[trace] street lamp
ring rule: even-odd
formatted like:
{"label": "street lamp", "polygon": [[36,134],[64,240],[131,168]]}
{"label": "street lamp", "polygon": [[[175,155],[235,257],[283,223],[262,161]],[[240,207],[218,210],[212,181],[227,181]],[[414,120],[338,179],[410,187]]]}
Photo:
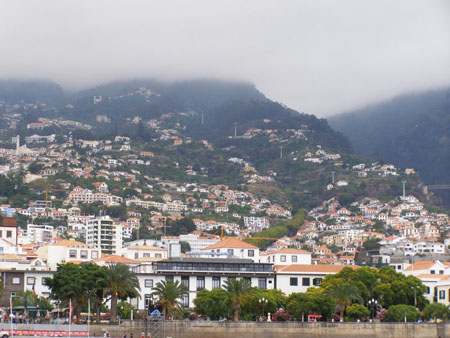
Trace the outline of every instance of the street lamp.
{"label": "street lamp", "polygon": [[416,290],[415,286],[411,286],[411,290],[412,288],[414,292],[414,306],[417,307],[417,301]]}
{"label": "street lamp", "polygon": [[264,297],[261,298],[260,298],[258,302],[261,304],[262,304],[262,318],[264,315],[264,307],[265,303],[269,300]]}
{"label": "street lamp", "polygon": [[377,299],[376,301],[373,297],[372,299],[368,301],[368,305],[370,309],[371,307],[372,313],[372,320],[374,317],[374,312],[377,306]]}

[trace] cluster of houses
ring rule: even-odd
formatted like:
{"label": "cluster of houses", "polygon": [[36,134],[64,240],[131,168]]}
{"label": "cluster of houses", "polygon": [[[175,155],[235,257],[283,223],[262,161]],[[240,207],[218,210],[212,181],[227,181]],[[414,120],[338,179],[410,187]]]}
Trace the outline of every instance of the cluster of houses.
{"label": "cluster of houses", "polygon": [[[18,229],[15,217],[5,215],[0,230],[0,269],[6,285],[0,302],[0,306],[7,306],[10,297],[19,291],[32,289],[40,296],[49,297],[50,291],[43,283],[44,277],[51,277],[57,268],[58,264],[71,263],[93,262],[100,265],[107,265],[113,263],[123,263],[129,265],[138,276],[141,289],[141,297],[130,300],[137,309],[144,309],[148,304],[153,287],[161,280],[178,280],[188,286],[189,292],[182,297],[185,306],[192,307],[197,292],[205,288],[210,289],[222,286],[227,279],[239,277],[248,278],[254,287],[269,289],[279,289],[286,293],[306,291],[307,287],[320,285],[321,280],[328,274],[340,271],[345,265],[324,265],[312,263],[311,252],[294,248],[272,249],[262,252],[259,248],[234,237],[220,237],[201,233],[197,231],[189,235],[171,236],[164,236],[159,240],[138,240],[131,242],[113,252],[110,246],[106,245],[108,239],[115,238],[112,222],[107,218],[100,218],[88,223],[88,233],[92,233],[92,238],[88,238],[86,243],[57,237],[39,238],[40,242],[31,242],[23,245],[18,242]],[[181,254],[180,244],[181,240],[190,243],[191,251]]]}

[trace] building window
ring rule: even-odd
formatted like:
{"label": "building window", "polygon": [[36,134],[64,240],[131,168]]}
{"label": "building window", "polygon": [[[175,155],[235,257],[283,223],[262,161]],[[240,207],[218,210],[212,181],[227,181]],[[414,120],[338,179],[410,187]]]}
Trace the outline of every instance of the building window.
{"label": "building window", "polygon": [[174,276],[166,276],[166,281],[172,281],[173,283],[174,280]]}
{"label": "building window", "polygon": [[266,282],[266,278],[258,278],[258,288],[262,289],[266,289],[267,287]]}
{"label": "building window", "polygon": [[181,278],[181,283],[186,286],[187,290],[189,290],[189,277],[183,276]]}
{"label": "building window", "polygon": [[70,250],[69,253],[69,257],[72,258],[76,258],[77,256],[77,251],[75,250]]}
{"label": "building window", "polygon": [[248,256],[250,257],[254,257],[254,250],[248,250]]}
{"label": "building window", "polygon": [[294,277],[291,277],[290,280],[290,286],[298,286],[298,278]]}
{"label": "building window", "polygon": [[93,259],[97,259],[98,257],[98,251],[92,251],[91,254],[91,258]]}
{"label": "building window", "polygon": [[435,270],[431,270],[430,272],[431,274],[435,274]]}
{"label": "building window", "polygon": [[155,258],[162,258],[162,255],[158,253],[156,255],[155,253]]}
{"label": "building window", "polygon": [[430,294],[430,287],[426,287],[426,294]]}
{"label": "building window", "polygon": [[145,309],[149,309],[149,307],[151,304],[152,295],[148,294],[147,293],[144,297],[145,307]]}
{"label": "building window", "polygon": [[439,293],[439,299],[445,299],[445,290],[440,290]]}
{"label": "building window", "polygon": [[310,278],[304,278],[306,277],[302,278],[302,285],[305,286],[310,286]]}
{"label": "building window", "polygon": [[18,285],[22,282],[21,281],[20,277],[13,277],[12,280],[12,284],[17,285]]}
{"label": "building window", "polygon": [[182,297],[182,305],[185,307],[189,307],[189,294],[183,294]]}
{"label": "building window", "polygon": [[86,250],[81,250],[80,253],[80,258],[83,259],[87,259],[88,257],[88,251]]}
{"label": "building window", "polygon": [[7,231],[7,238],[12,238],[12,231]]}
{"label": "building window", "polygon": [[201,290],[205,288],[205,278],[203,277],[197,277],[196,285],[197,289],[197,291]]}
{"label": "building window", "polygon": [[234,254],[234,249],[227,249],[227,251],[228,255],[233,256]]}
{"label": "building window", "polygon": [[439,270],[439,274],[442,275],[444,274],[444,271],[443,270]]}
{"label": "building window", "polygon": [[286,256],[285,255],[281,255],[280,257],[280,261],[282,262],[286,262]]}
{"label": "building window", "polygon": [[321,284],[322,280],[322,278],[314,278],[313,281],[313,285],[315,286],[319,286]]}
{"label": "building window", "polygon": [[153,286],[153,279],[145,279],[145,283],[144,283],[146,288],[152,288]]}
{"label": "building window", "polygon": [[213,277],[212,280],[212,286],[213,290],[215,288],[220,288],[221,284],[220,286],[221,282],[220,284],[220,277]]}
{"label": "building window", "polygon": [[36,281],[36,278],[34,277],[27,277],[27,285],[35,285]]}
{"label": "building window", "polygon": [[297,262],[297,257],[298,256],[295,255],[291,256],[292,263],[293,262]]}

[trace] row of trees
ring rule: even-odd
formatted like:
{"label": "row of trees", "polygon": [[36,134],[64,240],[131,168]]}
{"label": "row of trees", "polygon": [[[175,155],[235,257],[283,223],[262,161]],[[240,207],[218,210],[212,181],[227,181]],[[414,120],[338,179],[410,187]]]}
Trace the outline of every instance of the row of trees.
{"label": "row of trees", "polygon": [[[345,315],[351,319],[369,318],[371,309],[376,314],[382,309],[389,309],[383,319],[395,320],[398,316],[394,314],[398,306],[423,310],[428,302],[424,296],[425,287],[420,280],[412,276],[405,276],[390,267],[384,267],[377,269],[366,267],[355,269],[348,267],[341,270],[338,274],[325,276],[319,288],[310,288],[304,293],[294,293],[287,297],[280,291],[274,290],[249,289],[239,297],[239,309],[241,317],[248,319],[258,314],[263,315],[268,312],[275,313],[280,307],[297,319],[302,320],[309,314],[320,315],[324,318],[333,318],[335,311],[342,322]],[[213,319],[220,317],[225,317],[233,310],[235,321],[239,316],[237,304],[231,296],[227,286],[225,290],[219,288],[211,291],[203,290],[198,293],[195,301],[196,311]],[[265,306],[265,313],[261,312],[263,302]],[[369,300],[376,300],[376,302],[369,303]],[[415,314],[408,317],[414,318]]]}
{"label": "row of trees", "polygon": [[[319,288],[310,288],[304,293],[294,293],[287,297],[279,290],[271,290],[252,288],[248,279],[229,278],[225,283],[223,288],[199,291],[194,301],[196,313],[214,319],[232,317],[235,322],[240,319],[251,320],[259,316],[264,316],[270,312],[276,316],[281,312],[286,314],[283,319],[292,318],[303,321],[308,314],[321,315],[324,319],[337,317],[342,321],[345,315],[348,319],[368,319],[372,311],[379,319],[392,321],[417,320],[420,309],[424,318],[448,318],[450,312],[446,306],[439,304],[429,304],[423,295],[425,288],[418,278],[397,273],[390,267],[383,267],[379,269],[364,267],[357,269],[346,267],[337,274],[325,277]],[[64,303],[73,302],[75,315],[79,316],[81,309],[86,307],[88,299],[93,303],[98,316],[101,308],[107,301],[111,302],[111,321],[117,321],[117,300],[139,297],[139,284],[136,274],[130,270],[129,266],[122,264],[113,264],[107,267],[88,263],[77,265],[69,263],[60,266],[52,278],[46,278],[45,283],[51,290],[51,297]],[[181,299],[188,291],[185,285],[177,281],[163,281],[156,284],[152,294],[167,317],[173,317],[184,312]]]}

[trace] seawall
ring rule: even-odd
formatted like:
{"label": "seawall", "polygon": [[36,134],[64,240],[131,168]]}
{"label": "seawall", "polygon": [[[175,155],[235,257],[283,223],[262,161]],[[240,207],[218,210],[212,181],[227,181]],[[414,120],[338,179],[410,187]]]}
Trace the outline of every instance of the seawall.
{"label": "seawall", "polygon": [[[450,338],[450,324],[406,323],[303,323],[299,322],[277,323],[244,322],[236,323],[229,322],[222,323],[207,321],[174,321],[161,324],[148,323],[147,332],[153,333],[152,338],[271,338],[371,338]],[[135,338],[140,338],[145,329],[144,323],[140,322],[125,323],[121,326],[91,326],[91,334],[101,336],[105,329],[109,331],[112,337],[122,337],[127,333],[129,338],[132,331]]]}

